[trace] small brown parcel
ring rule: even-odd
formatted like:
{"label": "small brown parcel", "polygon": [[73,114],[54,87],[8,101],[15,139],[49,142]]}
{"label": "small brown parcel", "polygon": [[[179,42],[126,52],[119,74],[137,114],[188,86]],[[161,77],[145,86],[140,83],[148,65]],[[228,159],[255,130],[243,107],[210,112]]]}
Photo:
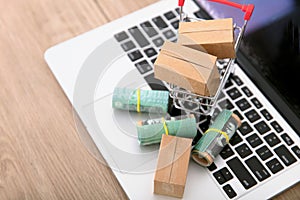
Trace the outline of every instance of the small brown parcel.
{"label": "small brown parcel", "polygon": [[220,75],[216,66],[217,57],[200,51],[189,48],[173,42],[165,41],[154,64],[154,74],[155,78],[162,80],[168,83],[171,83],[177,86],[187,90],[193,93],[205,96],[214,96],[219,86],[220,82]]}

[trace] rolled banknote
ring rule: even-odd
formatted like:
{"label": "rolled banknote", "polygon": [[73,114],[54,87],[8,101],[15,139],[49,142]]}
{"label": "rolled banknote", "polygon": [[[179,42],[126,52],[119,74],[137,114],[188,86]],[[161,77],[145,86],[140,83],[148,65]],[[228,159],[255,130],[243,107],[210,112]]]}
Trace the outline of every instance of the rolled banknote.
{"label": "rolled banknote", "polygon": [[191,115],[186,115],[174,117],[170,117],[154,119],[150,119],[142,121],[138,121],[137,123],[137,127],[138,139],[140,144],[143,145],[157,144],[160,143],[163,134],[164,134],[181,137],[192,138],[196,137],[197,131],[197,127],[196,120],[193,114],[189,114]]}
{"label": "rolled banknote", "polygon": [[241,124],[241,121],[237,115],[230,111],[226,109],[219,113],[214,121],[193,148],[192,151],[192,157],[194,161],[203,166],[209,166],[213,163],[216,156],[220,153],[224,146],[228,144],[231,138]]}
{"label": "rolled banknote", "polygon": [[116,109],[120,109],[125,110],[138,112],[159,113],[167,113],[169,104],[169,91],[151,90],[134,89],[128,88],[120,88],[118,87],[114,89],[112,101],[112,107]]}

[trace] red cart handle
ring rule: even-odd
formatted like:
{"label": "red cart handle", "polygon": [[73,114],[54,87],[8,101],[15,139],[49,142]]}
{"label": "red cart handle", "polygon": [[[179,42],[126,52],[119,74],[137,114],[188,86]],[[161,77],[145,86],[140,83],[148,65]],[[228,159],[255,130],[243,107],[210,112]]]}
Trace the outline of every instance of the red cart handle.
{"label": "red cart handle", "polygon": [[178,2],[178,6],[183,7],[181,6],[185,6],[184,5],[185,0],[179,0]]}
{"label": "red cart handle", "polygon": [[227,0],[209,0],[207,1],[215,2],[227,5],[238,8],[239,9],[243,11],[244,12],[245,12],[244,20],[250,20],[252,14],[254,9],[254,5],[252,4],[244,5],[233,2],[231,2]]}
{"label": "red cart handle", "polygon": [[[244,12],[245,12],[244,19],[245,20],[249,21],[251,17],[254,9],[254,5],[252,4],[244,5],[233,2],[231,2],[227,0],[209,0],[207,1],[215,2],[227,5],[238,8],[239,9]],[[182,7],[183,7],[185,0],[179,0],[178,3],[179,6]]]}

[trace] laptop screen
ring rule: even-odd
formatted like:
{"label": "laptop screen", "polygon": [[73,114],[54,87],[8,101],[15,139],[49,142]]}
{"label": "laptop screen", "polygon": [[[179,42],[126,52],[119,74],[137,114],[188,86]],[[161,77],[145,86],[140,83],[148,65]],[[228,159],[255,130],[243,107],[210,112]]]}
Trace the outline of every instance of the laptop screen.
{"label": "laptop screen", "polygon": [[[287,116],[287,110],[280,111],[289,121],[292,121],[292,125],[299,131],[300,117],[300,100],[297,87],[299,84],[298,78],[300,73],[300,44],[299,39],[300,29],[300,1],[296,0],[251,0],[237,1],[231,0],[234,2],[246,4],[250,3],[255,5],[255,9],[247,27],[240,50],[251,64],[257,73],[261,75],[266,83],[265,85],[271,86],[272,90],[279,95],[283,102],[288,105],[291,115]],[[222,5],[217,3],[198,0],[198,1],[213,18],[220,18],[233,17],[235,22],[239,25],[243,25],[243,13],[237,9]],[[268,96],[268,92],[266,88],[261,88],[266,95],[273,103],[279,110],[283,107],[278,105],[278,99]],[[260,80],[255,80],[256,84]]]}

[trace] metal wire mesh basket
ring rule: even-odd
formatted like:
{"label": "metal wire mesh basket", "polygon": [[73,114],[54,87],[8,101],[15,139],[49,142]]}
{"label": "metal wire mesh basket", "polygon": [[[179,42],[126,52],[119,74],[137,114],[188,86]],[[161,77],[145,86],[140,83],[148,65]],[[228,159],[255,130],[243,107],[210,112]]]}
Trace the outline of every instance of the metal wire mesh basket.
{"label": "metal wire mesh basket", "polygon": [[[234,58],[226,59],[218,59],[216,64],[218,68],[220,75],[220,84],[214,96],[203,96],[199,95],[170,83],[166,83],[167,86],[170,92],[170,96],[173,100],[173,105],[177,108],[185,111],[191,113],[208,116],[208,115],[212,115],[216,106],[217,101],[220,96],[225,85],[230,75],[234,72],[235,62]],[[244,34],[247,23],[250,18],[253,9],[249,11],[248,9],[249,14],[245,11],[244,23],[242,27],[235,24],[233,26],[235,34],[235,45],[234,47],[236,52],[237,52]],[[182,5],[178,4],[181,6],[180,13],[180,22],[195,21],[204,20],[206,19],[188,17],[188,15],[182,11]],[[220,1],[214,0],[220,3],[225,3],[222,1],[218,0]],[[245,6],[237,4],[233,7],[241,6]],[[238,7],[242,10],[243,7]],[[252,6],[251,4],[246,6]]]}

